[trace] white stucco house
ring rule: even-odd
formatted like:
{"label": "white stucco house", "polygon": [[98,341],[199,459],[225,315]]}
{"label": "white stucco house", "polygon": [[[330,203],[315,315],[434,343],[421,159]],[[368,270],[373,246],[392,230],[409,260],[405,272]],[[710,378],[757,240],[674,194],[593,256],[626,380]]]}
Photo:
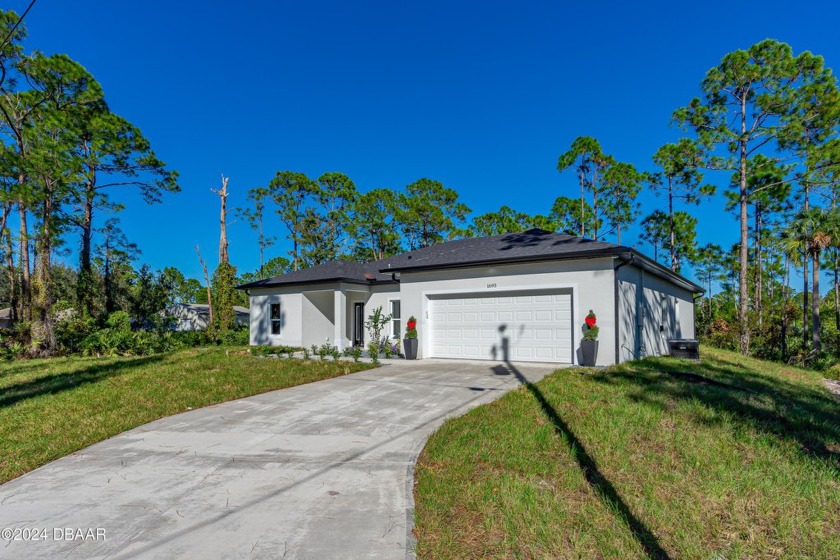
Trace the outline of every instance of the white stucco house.
{"label": "white stucco house", "polygon": [[695,338],[695,294],[702,293],[702,288],[631,248],[532,228],[525,232],[451,241],[366,264],[337,261],[240,286],[250,297],[250,344],[306,346],[328,342],[342,348],[365,343],[364,322],[376,306],[392,316],[387,335],[401,339],[407,318],[416,316],[419,342],[418,357],[578,363],[584,319],[591,308],[595,312],[600,329],[597,365],[607,365],[645,356],[668,354],[668,340]]}

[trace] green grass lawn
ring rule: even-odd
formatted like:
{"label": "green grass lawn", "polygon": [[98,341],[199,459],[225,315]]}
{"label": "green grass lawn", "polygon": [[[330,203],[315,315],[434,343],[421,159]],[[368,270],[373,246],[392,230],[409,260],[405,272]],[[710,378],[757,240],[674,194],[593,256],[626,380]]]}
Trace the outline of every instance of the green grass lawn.
{"label": "green grass lawn", "polygon": [[243,349],[197,348],[146,357],[122,358],[62,358],[0,362],[0,484],[55,459],[126,430],[159,418],[187,410],[264,392],[312,382],[369,368],[367,364],[292,360],[260,359],[244,354]]}
{"label": "green grass lawn", "polygon": [[[534,385],[524,386],[497,401],[448,422],[430,438],[416,470],[416,531],[419,558],[806,558],[840,558],[840,404],[826,392],[817,373],[741,357],[733,353],[703,347],[701,364],[665,358],[652,359],[601,370],[563,369]],[[737,389],[668,373],[696,373]]]}

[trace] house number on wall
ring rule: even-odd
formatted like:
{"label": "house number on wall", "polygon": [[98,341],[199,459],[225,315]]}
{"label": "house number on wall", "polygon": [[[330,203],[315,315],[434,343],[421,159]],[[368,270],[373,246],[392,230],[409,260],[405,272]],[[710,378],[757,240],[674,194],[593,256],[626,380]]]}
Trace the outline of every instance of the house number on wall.
{"label": "house number on wall", "polygon": [[497,284],[495,283],[488,283],[487,286],[488,289],[496,288],[497,286]]}

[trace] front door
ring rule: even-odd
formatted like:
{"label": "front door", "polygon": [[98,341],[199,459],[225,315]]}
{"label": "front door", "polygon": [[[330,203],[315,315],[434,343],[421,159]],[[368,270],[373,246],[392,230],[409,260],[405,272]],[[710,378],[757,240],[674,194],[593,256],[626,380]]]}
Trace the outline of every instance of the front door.
{"label": "front door", "polygon": [[353,322],[353,346],[364,347],[364,303],[358,302],[354,303]]}

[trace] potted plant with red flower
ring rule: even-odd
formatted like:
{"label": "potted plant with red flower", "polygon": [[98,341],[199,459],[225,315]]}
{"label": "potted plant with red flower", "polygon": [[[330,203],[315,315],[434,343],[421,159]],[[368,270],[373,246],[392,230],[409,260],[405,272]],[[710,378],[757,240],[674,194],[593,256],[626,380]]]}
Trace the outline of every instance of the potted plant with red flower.
{"label": "potted plant with red flower", "polygon": [[411,315],[406,324],[406,328],[405,337],[403,341],[403,347],[406,359],[414,360],[417,356],[418,342],[417,321],[415,317]]}
{"label": "potted plant with red flower", "polygon": [[596,323],[598,319],[591,309],[585,319],[585,324],[583,328],[583,338],[581,342],[582,365],[588,367],[595,366],[597,359],[598,348],[599,344],[597,339],[599,332],[599,328]]}

